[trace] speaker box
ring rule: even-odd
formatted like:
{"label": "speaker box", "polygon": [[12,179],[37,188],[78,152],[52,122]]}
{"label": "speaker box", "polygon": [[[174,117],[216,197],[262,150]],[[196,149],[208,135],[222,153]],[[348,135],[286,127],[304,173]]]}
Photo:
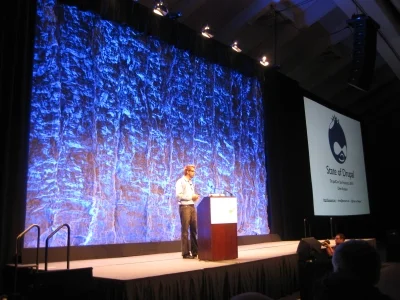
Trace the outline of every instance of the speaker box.
{"label": "speaker box", "polygon": [[386,247],[386,261],[389,262],[400,262],[400,250],[399,252],[400,244],[400,235],[399,230],[394,229],[396,230],[388,230],[386,233],[387,244]]}
{"label": "speaker box", "polygon": [[353,28],[353,54],[352,67],[349,78],[348,84],[358,89],[365,91],[369,89],[372,82],[374,71],[377,52],[376,50],[377,38],[377,33],[379,26],[373,19],[368,16],[362,15],[353,15],[351,19],[347,21],[348,25]]}
{"label": "speaker box", "polygon": [[317,259],[322,253],[321,247],[321,243],[313,237],[307,237],[309,238],[304,238],[300,240],[297,250],[297,252],[300,261],[304,261]]}
{"label": "speaker box", "polygon": [[332,264],[325,250],[321,248],[322,244],[317,240],[313,237],[301,239],[298,246],[297,251],[299,258],[298,267],[299,265],[300,298],[303,300],[309,300],[313,299],[313,292],[314,282],[319,279],[323,277],[327,273],[332,271]]}

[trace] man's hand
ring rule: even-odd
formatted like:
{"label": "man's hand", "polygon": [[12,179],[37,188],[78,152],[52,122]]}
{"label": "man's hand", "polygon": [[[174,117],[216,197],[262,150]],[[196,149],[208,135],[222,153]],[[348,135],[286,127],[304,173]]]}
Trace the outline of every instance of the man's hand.
{"label": "man's hand", "polygon": [[332,257],[334,253],[334,249],[328,244],[326,246],[326,251],[328,255]]}
{"label": "man's hand", "polygon": [[198,194],[194,194],[192,197],[193,202],[194,201],[197,201],[198,200],[200,196]]}

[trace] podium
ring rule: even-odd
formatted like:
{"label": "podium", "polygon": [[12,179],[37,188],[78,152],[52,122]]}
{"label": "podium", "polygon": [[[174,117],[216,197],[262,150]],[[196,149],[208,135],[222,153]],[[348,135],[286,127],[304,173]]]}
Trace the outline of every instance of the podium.
{"label": "podium", "polygon": [[198,257],[200,260],[215,261],[233,259],[238,258],[237,220],[237,200],[235,197],[217,196],[213,196],[209,197],[204,197],[198,205],[197,208],[198,230]]}

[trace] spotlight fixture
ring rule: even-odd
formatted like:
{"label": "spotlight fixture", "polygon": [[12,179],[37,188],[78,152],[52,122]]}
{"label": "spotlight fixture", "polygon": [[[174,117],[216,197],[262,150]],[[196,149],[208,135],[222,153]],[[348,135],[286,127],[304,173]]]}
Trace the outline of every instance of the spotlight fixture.
{"label": "spotlight fixture", "polygon": [[204,37],[209,38],[213,38],[214,34],[211,31],[210,27],[207,24],[204,28],[203,26],[201,33]]}
{"label": "spotlight fixture", "polygon": [[234,42],[231,46],[233,50],[237,52],[241,52],[242,50],[238,47],[238,43],[239,42],[235,41]]}
{"label": "spotlight fixture", "polygon": [[269,65],[269,63],[266,56],[263,56],[261,60],[258,62],[265,67]]}
{"label": "spotlight fixture", "polygon": [[168,14],[168,10],[167,6],[162,2],[164,1],[157,1],[153,9],[153,12],[158,15],[162,16],[166,16]]}

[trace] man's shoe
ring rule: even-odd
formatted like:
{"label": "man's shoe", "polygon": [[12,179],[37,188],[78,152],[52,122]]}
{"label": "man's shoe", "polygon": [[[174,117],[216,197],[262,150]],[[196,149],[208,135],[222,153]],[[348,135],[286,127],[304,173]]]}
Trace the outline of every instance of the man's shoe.
{"label": "man's shoe", "polygon": [[183,259],[195,259],[195,257],[189,254],[187,255],[183,255]]}

